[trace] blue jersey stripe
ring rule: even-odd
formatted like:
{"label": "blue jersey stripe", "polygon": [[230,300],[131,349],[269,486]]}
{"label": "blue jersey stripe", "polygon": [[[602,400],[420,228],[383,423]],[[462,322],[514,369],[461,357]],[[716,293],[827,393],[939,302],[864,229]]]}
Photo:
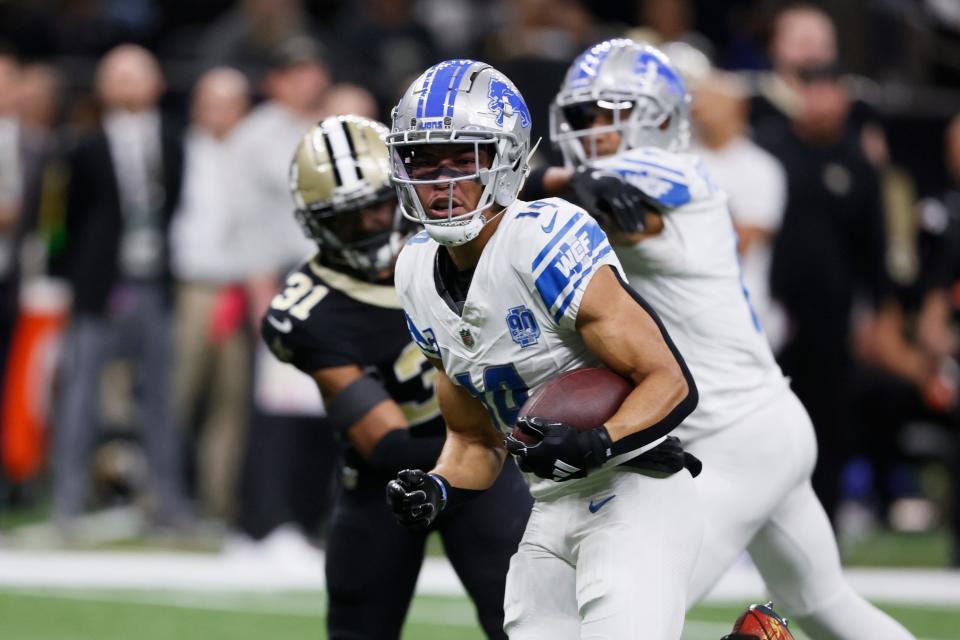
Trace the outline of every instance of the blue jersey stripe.
{"label": "blue jersey stripe", "polygon": [[603,257],[607,255],[612,249],[608,243],[593,259],[591,266],[584,270],[580,276],[574,284],[572,289],[563,301],[553,316],[558,323],[572,302],[575,296],[577,291],[586,277],[591,273],[593,269]]}
{"label": "blue jersey stripe", "polygon": [[[585,223],[578,231],[578,235],[584,231],[587,233],[588,242],[591,255],[601,246],[607,242],[607,237],[598,224],[594,219],[589,218]],[[596,256],[590,259],[595,260]]]}
{"label": "blue jersey stripe", "polygon": [[573,289],[569,293],[555,312],[554,312],[553,317],[554,321],[559,323],[560,319],[562,318],[565,311],[571,303],[577,291],[577,287],[584,278],[592,272],[593,267],[592,266],[584,270]]}
{"label": "blue jersey stripe", "polygon": [[535,280],[535,286],[544,304],[547,313],[553,306],[560,294],[569,282],[571,276],[565,276],[557,269],[549,267]]}
{"label": "blue jersey stripe", "polygon": [[[560,245],[553,258],[535,281],[535,286],[548,311],[558,304],[558,300],[571,281],[589,269],[599,257],[610,251],[606,236],[595,221],[587,217],[585,223],[569,236],[571,240]],[[583,251],[579,247],[586,249],[579,259],[575,258],[576,252]],[[572,253],[571,247],[576,248]]]}
{"label": "blue jersey stripe", "polygon": [[[673,181],[669,178],[652,174],[646,169],[633,170],[620,168],[613,171],[625,179],[629,176],[642,176],[657,180],[670,185],[670,189],[658,195],[647,193],[652,198],[671,208],[677,208],[690,202],[692,198],[689,188],[684,184]],[[639,187],[641,190],[646,192],[644,188]]]}
{"label": "blue jersey stripe", "polygon": [[535,272],[540,264],[554,247],[571,229],[582,216],[582,211],[576,211],[574,215],[560,230],[539,253],[534,260],[531,268]]}
{"label": "blue jersey stripe", "polygon": [[449,84],[452,77],[463,65],[463,61],[455,61],[442,66],[435,75],[426,99],[424,109],[423,118],[430,118],[443,117],[445,101],[449,90]]}
{"label": "blue jersey stripe", "polygon": [[686,178],[685,174],[681,171],[652,162],[648,161],[631,158],[621,158],[626,162],[633,164],[643,165],[669,173],[681,179],[685,179]]}
{"label": "blue jersey stripe", "polygon": [[463,77],[472,64],[472,61],[463,61],[464,63],[458,70],[452,81],[451,90],[448,94],[445,112],[445,116],[450,116],[451,118],[454,114],[454,106],[459,85]]}

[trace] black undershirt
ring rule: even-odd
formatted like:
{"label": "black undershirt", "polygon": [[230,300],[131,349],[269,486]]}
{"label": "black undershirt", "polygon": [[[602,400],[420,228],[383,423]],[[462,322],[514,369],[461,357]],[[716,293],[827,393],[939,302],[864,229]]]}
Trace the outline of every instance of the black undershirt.
{"label": "black undershirt", "polygon": [[438,293],[444,301],[458,316],[462,314],[463,309],[475,269],[458,270],[445,248],[441,247],[437,249],[434,273],[435,285]]}

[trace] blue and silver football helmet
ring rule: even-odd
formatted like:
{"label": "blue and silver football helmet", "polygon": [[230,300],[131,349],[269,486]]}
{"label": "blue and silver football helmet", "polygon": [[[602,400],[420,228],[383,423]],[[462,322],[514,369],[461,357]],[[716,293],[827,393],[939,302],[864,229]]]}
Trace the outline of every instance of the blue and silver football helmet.
{"label": "blue and silver football helmet", "polygon": [[[671,152],[682,151],[688,146],[690,134],[689,109],[690,98],[682,80],[663,53],[654,47],[627,39],[613,39],[596,44],[578,57],[568,71],[562,86],[551,107],[550,137],[559,146],[568,165],[576,166],[588,163],[597,158],[595,135],[616,130],[621,136],[618,153],[638,147],[657,147]],[[612,123],[605,126],[593,126],[590,110],[609,109]]]}
{"label": "blue and silver football helmet", "polygon": [[[393,111],[392,129],[386,140],[391,149],[392,177],[397,188],[402,212],[405,217],[424,226],[431,237],[441,244],[454,246],[463,244],[475,238],[486,223],[483,212],[495,204],[506,207],[516,199],[529,169],[531,117],[526,103],[513,83],[489,64],[465,59],[455,59],[439,63],[426,70],[406,91]],[[411,176],[411,169],[417,157],[428,152],[428,145],[459,145],[468,151],[472,145],[475,161],[469,173],[446,169],[431,175]],[[417,194],[416,186],[429,184],[449,185],[448,214],[446,218],[429,217]],[[454,216],[453,184],[459,181],[476,181],[485,186],[476,209]],[[481,150],[485,150],[490,162],[481,162]]]}

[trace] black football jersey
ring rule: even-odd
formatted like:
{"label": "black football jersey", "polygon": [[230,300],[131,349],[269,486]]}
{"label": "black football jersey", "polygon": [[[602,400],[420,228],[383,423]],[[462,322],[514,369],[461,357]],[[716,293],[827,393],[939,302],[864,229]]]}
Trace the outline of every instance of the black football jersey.
{"label": "black football jersey", "polygon": [[440,435],[444,432],[434,388],[435,371],[410,338],[401,306],[393,286],[366,282],[324,266],[315,259],[288,275],[284,290],[275,297],[261,324],[261,336],[277,358],[292,364],[307,374],[329,367],[357,365],[378,378],[406,416],[412,431],[417,435]]}

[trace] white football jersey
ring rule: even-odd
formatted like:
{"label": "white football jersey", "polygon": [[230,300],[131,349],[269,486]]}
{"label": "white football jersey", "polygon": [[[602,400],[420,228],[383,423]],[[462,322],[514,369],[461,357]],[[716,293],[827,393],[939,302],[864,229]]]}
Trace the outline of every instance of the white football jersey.
{"label": "white football jersey", "polygon": [[[574,326],[582,297],[592,276],[606,264],[622,272],[606,236],[592,217],[565,200],[554,198],[532,202],[516,201],[503,211],[501,222],[482,252],[471,282],[461,316],[440,297],[434,275],[438,245],[424,231],[410,239],[399,256],[395,274],[396,287],[407,317],[410,333],[425,355],[441,361],[448,377],[484,402],[495,426],[506,434],[512,429],[518,410],[531,392],[563,372],[582,367],[600,366],[600,362],[587,348]],[[592,481],[603,475],[602,469],[586,479],[559,483],[529,475],[532,495],[537,499],[571,492],[580,482]],[[639,449],[611,459],[606,465],[610,468],[640,453]]]}
{"label": "white football jersey", "polygon": [[726,195],[713,184],[696,155],[671,153],[655,148],[636,149],[596,162],[595,167],[615,172],[666,206],[663,231],[632,246],[615,246],[630,284],[654,307],[690,369],[699,390],[699,406],[673,433],[689,443],[710,431],[732,425],[785,388],[787,383],[775,360],[743,284],[737,250],[737,237],[726,203]]}

